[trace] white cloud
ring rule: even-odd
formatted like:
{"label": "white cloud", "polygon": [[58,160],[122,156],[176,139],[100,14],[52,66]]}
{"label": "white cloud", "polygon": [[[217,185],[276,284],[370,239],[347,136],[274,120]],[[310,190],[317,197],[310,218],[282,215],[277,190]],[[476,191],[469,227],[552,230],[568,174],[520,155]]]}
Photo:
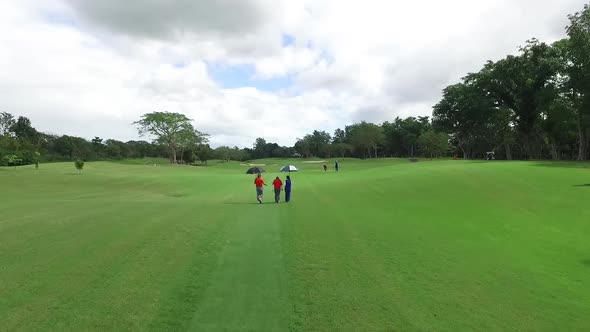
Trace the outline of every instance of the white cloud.
{"label": "white cloud", "polygon": [[255,67],[260,78],[273,78],[301,72],[304,70],[309,69],[317,60],[320,55],[307,47],[300,48],[292,46],[287,46],[282,49],[279,55],[267,57],[263,57],[259,60],[255,60]]}
{"label": "white cloud", "polygon": [[[211,134],[213,144],[250,146],[258,135],[286,145],[314,129],[332,130],[354,121],[384,121],[399,116],[428,115],[444,86],[456,81],[469,71],[477,70],[487,59],[496,59],[513,52],[530,37],[552,42],[565,36],[566,15],[582,8],[585,0],[500,0],[490,1],[448,0],[389,1],[267,0],[183,0],[142,2],[59,0],[8,0],[0,3],[0,110],[30,117],[37,129],[60,134],[134,139],[138,136],[132,124],[142,113],[158,110],[183,112],[193,118],[198,128]],[[271,92],[246,86],[229,90],[209,76],[206,63],[247,64],[255,68],[255,80],[292,78],[293,86]],[[282,46],[283,35],[293,36],[294,42]]]}

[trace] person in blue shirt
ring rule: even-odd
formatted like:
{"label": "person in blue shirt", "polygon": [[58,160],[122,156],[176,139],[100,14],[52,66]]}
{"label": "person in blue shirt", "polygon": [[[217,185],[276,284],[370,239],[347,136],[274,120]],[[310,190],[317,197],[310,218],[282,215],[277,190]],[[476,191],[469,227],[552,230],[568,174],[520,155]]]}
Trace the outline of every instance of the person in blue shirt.
{"label": "person in blue shirt", "polygon": [[291,185],[292,187],[290,176],[287,176],[286,178],[284,190],[285,190],[285,202],[289,202],[290,201],[291,193]]}
{"label": "person in blue shirt", "polygon": [[337,160],[335,163],[335,171],[338,172],[339,170],[339,163]]}

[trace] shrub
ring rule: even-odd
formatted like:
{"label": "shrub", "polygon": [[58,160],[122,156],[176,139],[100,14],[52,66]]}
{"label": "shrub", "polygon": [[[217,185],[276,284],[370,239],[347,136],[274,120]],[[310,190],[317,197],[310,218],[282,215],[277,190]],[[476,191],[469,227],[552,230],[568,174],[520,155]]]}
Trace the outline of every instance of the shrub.
{"label": "shrub", "polygon": [[84,161],[78,159],[78,160],[75,161],[75,166],[76,168],[79,172],[81,174],[83,168],[85,163],[84,162]]}

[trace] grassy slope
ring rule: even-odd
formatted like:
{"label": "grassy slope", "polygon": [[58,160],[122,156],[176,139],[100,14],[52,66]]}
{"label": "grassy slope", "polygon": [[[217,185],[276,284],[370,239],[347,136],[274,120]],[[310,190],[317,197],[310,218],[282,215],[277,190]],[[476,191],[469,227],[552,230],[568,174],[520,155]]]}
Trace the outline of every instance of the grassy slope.
{"label": "grassy slope", "polygon": [[590,198],[590,188],[573,186],[590,180],[588,170],[531,166],[527,163],[471,163],[457,162],[429,163],[425,162],[345,174],[328,174],[322,185],[310,184],[298,205],[324,207],[319,209],[293,209],[288,224],[290,245],[293,249],[290,274],[296,277],[293,295],[296,311],[295,325],[303,329],[353,328],[362,330],[391,327],[407,330],[520,329],[545,330],[590,328],[590,322],[584,313],[590,306],[589,270],[590,246],[588,241],[590,212],[585,206]]}
{"label": "grassy slope", "polygon": [[[90,162],[80,177],[70,164],[43,165],[37,173],[32,168],[0,169],[2,213],[0,217],[0,330],[146,330],[217,330],[322,330],[339,328],[370,330],[392,328],[406,330],[507,329],[552,330],[590,329],[586,315],[590,304],[590,243],[590,211],[586,207],[590,197],[590,187],[576,186],[590,182],[589,170],[570,166],[578,164],[484,163],[455,161],[410,163],[398,160],[360,161],[344,160],[341,173],[320,171],[321,164],[297,164],[304,172],[294,175],[293,203],[289,205],[255,205],[251,178],[237,162],[208,167],[159,167]],[[279,167],[267,167],[269,183]],[[290,161],[269,160],[280,165]]]}

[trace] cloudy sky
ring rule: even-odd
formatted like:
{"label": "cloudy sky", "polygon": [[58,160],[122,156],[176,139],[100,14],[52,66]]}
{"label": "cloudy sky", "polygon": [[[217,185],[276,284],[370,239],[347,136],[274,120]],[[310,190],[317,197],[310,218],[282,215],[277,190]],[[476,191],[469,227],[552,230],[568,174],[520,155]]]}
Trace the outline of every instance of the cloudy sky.
{"label": "cloudy sky", "polygon": [[195,127],[212,135],[212,145],[250,146],[259,135],[287,146],[313,129],[332,130],[360,120],[377,122],[413,115],[429,115],[443,88],[468,72],[478,70],[487,59],[495,60],[515,51],[531,36],[550,42],[565,36],[566,15],[581,9],[586,0],[411,0],[136,0],[1,0],[0,5],[0,110],[29,117],[38,130],[90,138],[96,136],[126,140],[139,138],[132,124],[141,114],[154,111],[182,112],[194,120]]}

